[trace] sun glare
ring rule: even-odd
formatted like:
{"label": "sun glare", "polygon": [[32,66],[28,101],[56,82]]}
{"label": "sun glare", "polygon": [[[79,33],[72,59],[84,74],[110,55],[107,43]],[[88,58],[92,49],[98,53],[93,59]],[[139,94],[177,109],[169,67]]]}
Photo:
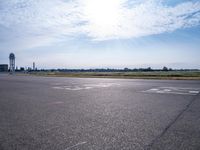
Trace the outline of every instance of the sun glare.
{"label": "sun glare", "polygon": [[115,25],[116,27],[120,19],[120,12],[122,3],[121,0],[86,0],[85,3],[85,13],[90,24],[94,30],[98,29],[100,35],[101,34],[105,33],[113,32],[113,29]]}

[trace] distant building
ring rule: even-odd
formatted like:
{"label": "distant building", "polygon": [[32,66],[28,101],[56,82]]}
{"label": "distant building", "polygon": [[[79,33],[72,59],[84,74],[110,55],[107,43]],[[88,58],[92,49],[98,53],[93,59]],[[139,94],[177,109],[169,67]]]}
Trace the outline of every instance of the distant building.
{"label": "distant building", "polygon": [[0,72],[8,72],[8,65],[6,64],[0,64]]}
{"label": "distant building", "polygon": [[34,72],[36,67],[35,66],[35,62],[33,62],[33,70]]}
{"label": "distant building", "polygon": [[10,53],[9,58],[10,66],[9,70],[10,68],[10,73],[14,73],[15,71],[15,55],[12,53]]}

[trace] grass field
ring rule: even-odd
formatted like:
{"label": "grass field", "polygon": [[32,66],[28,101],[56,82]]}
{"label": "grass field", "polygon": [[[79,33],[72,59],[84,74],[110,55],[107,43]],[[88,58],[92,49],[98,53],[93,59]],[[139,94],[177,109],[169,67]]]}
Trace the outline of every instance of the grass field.
{"label": "grass field", "polygon": [[144,72],[49,72],[45,71],[47,72],[33,72],[29,74],[33,75],[42,76],[62,77],[75,77],[90,78],[116,78],[141,79],[172,79],[179,80],[183,79],[185,80],[189,79],[196,80],[200,80],[200,71],[162,71]]}

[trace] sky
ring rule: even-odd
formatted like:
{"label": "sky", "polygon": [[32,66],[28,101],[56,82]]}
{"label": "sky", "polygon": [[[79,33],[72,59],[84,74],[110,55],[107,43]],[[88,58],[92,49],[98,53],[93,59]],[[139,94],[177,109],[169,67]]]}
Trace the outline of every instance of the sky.
{"label": "sky", "polygon": [[34,61],[38,69],[64,68],[73,69],[84,68],[82,69],[93,68],[140,68],[144,67],[161,68],[165,66],[172,68],[200,69],[200,0],[5,0],[0,0],[0,64],[8,64],[8,55],[12,52],[16,55],[16,67],[31,67]]}

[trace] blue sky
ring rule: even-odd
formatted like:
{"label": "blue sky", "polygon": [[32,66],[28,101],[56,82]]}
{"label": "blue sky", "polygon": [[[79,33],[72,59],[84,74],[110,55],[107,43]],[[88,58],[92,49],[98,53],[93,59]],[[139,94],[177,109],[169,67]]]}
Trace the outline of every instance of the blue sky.
{"label": "blue sky", "polygon": [[200,1],[198,0],[10,0],[6,1],[0,0],[0,63],[8,63],[8,56],[10,52],[14,52],[16,56],[16,65],[19,67],[27,67],[32,66],[32,62],[36,62],[37,68],[122,68],[126,67],[131,68],[149,67],[156,68],[161,68],[165,66],[173,68],[196,68],[200,69]]}

